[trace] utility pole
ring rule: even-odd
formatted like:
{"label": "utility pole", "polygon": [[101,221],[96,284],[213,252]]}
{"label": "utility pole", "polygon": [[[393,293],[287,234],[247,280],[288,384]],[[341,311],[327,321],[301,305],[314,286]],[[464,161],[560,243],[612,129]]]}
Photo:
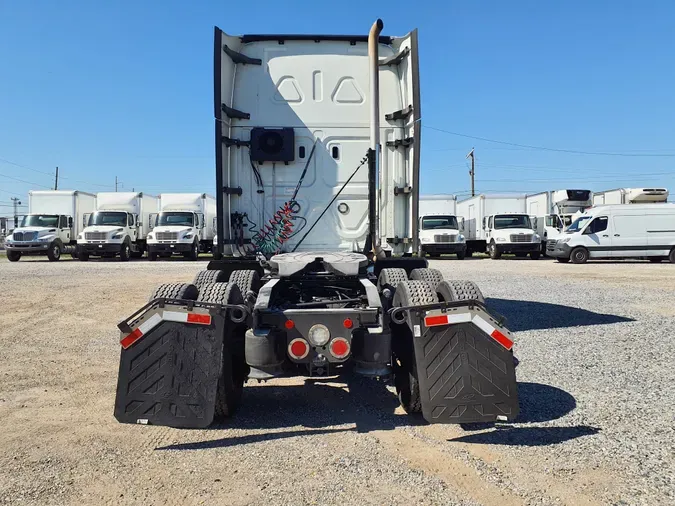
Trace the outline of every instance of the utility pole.
{"label": "utility pole", "polygon": [[118,178],[119,177],[115,176],[115,192],[119,191],[118,190]]}
{"label": "utility pole", "polygon": [[11,199],[13,203],[14,217],[14,228],[18,228],[18,206],[21,205],[21,201],[16,197],[12,197]]}
{"label": "utility pole", "polygon": [[472,150],[467,154],[466,158],[472,157],[471,158],[471,169],[469,173],[471,177],[471,193],[472,197],[475,196],[475,186],[474,182],[475,174],[475,161],[474,148],[472,148]]}
{"label": "utility pole", "polygon": [[59,169],[57,165],[56,169],[55,178],[55,183],[54,190],[58,190],[58,179]]}

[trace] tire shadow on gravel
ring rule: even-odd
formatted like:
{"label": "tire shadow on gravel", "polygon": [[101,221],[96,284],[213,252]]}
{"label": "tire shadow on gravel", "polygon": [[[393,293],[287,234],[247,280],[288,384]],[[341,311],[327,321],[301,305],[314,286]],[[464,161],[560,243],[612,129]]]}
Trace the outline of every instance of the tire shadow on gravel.
{"label": "tire shadow on gravel", "polygon": [[492,431],[465,435],[447,441],[454,442],[477,444],[499,445],[532,447],[559,444],[580,437],[594,435],[600,432],[599,428],[584,425],[557,427],[523,427],[501,426]]}
{"label": "tire shadow on gravel", "polygon": [[579,308],[557,304],[530,301],[492,298],[487,298],[486,303],[488,308],[506,317],[506,327],[513,332],[583,326],[602,325],[634,321],[633,319],[617,315],[597,313]]}
{"label": "tire shadow on gravel", "polygon": [[245,388],[242,406],[234,416],[223,423],[213,425],[206,430],[219,430],[256,431],[256,433],[195,442],[175,444],[156,448],[156,450],[199,450],[249,444],[257,442],[325,434],[347,432],[365,433],[376,430],[392,430],[397,427],[425,425],[426,421],[419,415],[396,414],[395,410],[399,406],[398,399],[388,390],[385,382],[350,376],[338,378],[306,378],[304,385],[259,385],[249,382]]}

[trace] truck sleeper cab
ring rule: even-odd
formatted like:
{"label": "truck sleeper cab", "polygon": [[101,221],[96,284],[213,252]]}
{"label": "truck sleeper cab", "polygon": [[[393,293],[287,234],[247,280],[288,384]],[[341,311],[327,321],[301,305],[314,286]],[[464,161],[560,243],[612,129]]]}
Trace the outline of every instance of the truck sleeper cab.
{"label": "truck sleeper cab", "polygon": [[517,256],[525,256],[529,255],[531,259],[536,260],[541,256],[541,237],[534,231],[530,217],[526,214],[511,213],[509,214],[499,214],[487,216],[484,220],[483,226],[486,233],[487,250],[492,259],[499,259],[503,253],[511,253]]}
{"label": "truck sleeper cab", "polygon": [[594,206],[576,220],[555,243],[551,242],[547,243],[547,255],[554,257],[561,263],[584,263],[590,259],[646,258],[653,262],[658,262],[667,259],[675,264],[675,204],[621,204]]}

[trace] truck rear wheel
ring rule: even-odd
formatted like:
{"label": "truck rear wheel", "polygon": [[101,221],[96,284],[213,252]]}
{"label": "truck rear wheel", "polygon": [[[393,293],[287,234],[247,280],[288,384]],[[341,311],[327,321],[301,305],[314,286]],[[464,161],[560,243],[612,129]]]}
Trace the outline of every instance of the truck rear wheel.
{"label": "truck rear wheel", "polygon": [[229,282],[237,285],[244,297],[245,297],[252,293],[257,294],[260,288],[260,277],[257,271],[253,270],[237,270],[230,273]]}
{"label": "truck rear wheel", "polygon": [[130,246],[128,242],[124,242],[121,246],[120,251],[120,260],[123,261],[128,261],[130,258],[131,254],[131,250]]}
{"label": "truck rear wheel", "polygon": [[159,298],[190,300],[196,300],[199,295],[199,291],[195,285],[184,283],[170,283],[157,286],[150,296],[149,301]]}
{"label": "truck rear wheel", "polygon": [[[240,405],[244,384],[250,371],[245,359],[245,335],[246,329],[245,325],[228,322],[226,326],[227,330],[223,342],[223,351],[222,364],[216,396],[215,413],[215,419],[221,420],[234,414]],[[205,285],[199,293],[198,301],[219,304],[245,304],[239,287],[235,284],[224,282],[216,282]]]}
{"label": "truck rear wheel", "polygon": [[445,280],[437,285],[436,290],[439,300],[446,302],[465,300],[476,300],[482,303],[485,303],[485,299],[479,287],[474,282],[468,281],[453,281]]}
{"label": "truck rear wheel", "polygon": [[[394,380],[397,394],[402,408],[409,414],[421,412],[422,408],[413,342],[412,332],[408,324],[397,325],[392,334],[392,364],[394,371]],[[416,306],[438,302],[438,297],[427,281],[411,280],[400,282],[397,287],[393,303],[394,307]]]}
{"label": "truck rear wheel", "polygon": [[227,282],[226,272],[221,270],[202,270],[196,274],[193,283],[201,291],[206,285],[214,283]]}
{"label": "truck rear wheel", "polygon": [[21,252],[9,250],[7,250],[7,257],[10,262],[15,262],[19,261],[22,255]]}
{"label": "truck rear wheel", "polygon": [[572,263],[578,264],[582,264],[587,262],[589,255],[588,250],[582,247],[577,247],[572,251],[570,256]]}
{"label": "truck rear wheel", "polygon": [[440,271],[436,269],[426,268],[419,268],[417,269],[413,269],[410,276],[410,280],[420,280],[428,282],[434,290],[439,283],[443,281],[443,275]]}
{"label": "truck rear wheel", "polygon": [[50,244],[49,248],[47,251],[47,256],[50,262],[51,261],[57,261],[60,259],[61,253],[61,247],[59,243],[57,242],[53,242],[55,243]]}

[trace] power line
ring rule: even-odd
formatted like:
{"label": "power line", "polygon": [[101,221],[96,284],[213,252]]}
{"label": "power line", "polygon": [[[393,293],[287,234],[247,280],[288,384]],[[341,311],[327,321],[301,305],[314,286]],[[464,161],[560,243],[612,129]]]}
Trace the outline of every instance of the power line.
{"label": "power line", "polygon": [[433,127],[428,125],[421,125],[425,128],[455,136],[477,140],[528,149],[577,154],[605,156],[642,157],[675,157],[675,153],[647,153],[643,154],[637,153],[605,152],[587,151],[568,149],[564,149],[522,144],[469,135]]}
{"label": "power line", "polygon": [[[42,171],[31,167],[26,165],[20,164],[6,159],[0,158],[0,162],[33,171],[34,172],[47,175],[54,178],[54,173]],[[92,186],[107,188],[112,188],[112,185],[106,185],[75,179],[61,175],[56,176],[61,179],[68,179],[74,182],[80,183]],[[57,171],[58,174],[58,168]]]}
{"label": "power line", "polygon": [[5,177],[16,181],[31,185],[36,186],[43,188],[50,189],[51,191],[51,187],[42,185],[24,180],[3,174],[0,174],[1,177]]}

